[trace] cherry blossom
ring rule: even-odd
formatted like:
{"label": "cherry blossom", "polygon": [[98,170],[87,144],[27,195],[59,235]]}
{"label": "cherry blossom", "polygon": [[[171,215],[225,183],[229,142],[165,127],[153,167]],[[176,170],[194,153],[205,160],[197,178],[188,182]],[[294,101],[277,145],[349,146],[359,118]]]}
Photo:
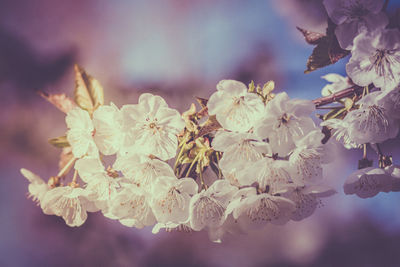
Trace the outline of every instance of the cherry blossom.
{"label": "cherry blossom", "polygon": [[106,155],[111,155],[116,153],[122,146],[124,142],[125,136],[123,129],[123,118],[121,113],[117,107],[113,103],[109,106],[103,105],[96,109],[93,114],[93,122],[95,129],[94,140],[100,152]]}
{"label": "cherry blossom", "polygon": [[383,0],[324,0],[323,2],[329,16],[334,23],[338,25],[335,30],[335,33],[339,42],[340,46],[344,49],[350,50],[352,48],[353,40],[362,30],[366,30],[371,31],[383,28],[388,24],[389,20],[385,13],[381,11],[385,0]]}
{"label": "cherry blossom", "polygon": [[191,196],[198,192],[198,186],[194,180],[190,178],[184,178],[178,179],[175,177],[161,176],[153,183],[152,190],[152,197],[151,206],[158,222],[165,223],[169,222],[176,223],[183,223],[189,220],[189,205]]}
{"label": "cherry blossom", "polygon": [[400,31],[397,29],[388,29],[384,30],[370,32],[365,30],[354,39],[354,46],[352,50],[352,56],[346,66],[347,73],[354,83],[360,86],[367,86],[372,83],[377,87],[383,90],[390,90],[399,85],[400,81]]}
{"label": "cherry blossom", "polygon": [[177,138],[177,134],[184,128],[185,123],[177,110],[169,108],[167,104],[163,98],[148,93],[144,93],[139,98],[138,104],[134,105],[126,105],[122,107],[121,111],[128,127],[131,140],[134,140],[134,151],[147,155],[153,155],[158,157],[163,160],[167,160],[175,156],[178,145]]}
{"label": "cherry blossom", "polygon": [[80,226],[86,221],[87,217],[87,211],[93,211],[89,209],[91,206],[89,203],[88,198],[87,191],[81,188],[75,188],[68,186],[61,187],[57,187],[50,190],[45,194],[41,202],[41,206],[44,213],[48,215],[54,215],[61,216],[65,221],[67,225],[71,226]]}
{"label": "cherry blossom", "polygon": [[290,100],[287,94],[283,92],[276,95],[271,101],[267,103],[265,114],[266,114],[256,127],[254,132],[262,139],[268,139],[273,153],[277,153],[281,156],[286,156],[289,152],[295,148],[294,139],[302,136],[308,132],[316,128],[315,124],[309,116],[314,111],[315,107],[311,101],[294,99]]}
{"label": "cherry blossom", "polygon": [[222,127],[230,131],[245,132],[252,128],[257,120],[263,115],[264,105],[260,97],[253,93],[249,93],[246,85],[238,81],[230,80],[222,80],[217,85],[217,92],[212,94],[207,104],[209,115],[216,115],[216,119],[220,123]]}
{"label": "cherry blossom", "polygon": [[81,109],[76,107],[68,112],[65,120],[68,128],[67,135],[67,139],[72,148],[72,152],[75,157],[79,158],[87,154],[94,156],[98,155],[98,150],[95,143],[93,139],[94,132],[94,128],[93,123],[87,111]]}
{"label": "cherry blossom", "polygon": [[330,73],[320,77],[331,83],[324,86],[321,92],[322,96],[327,96],[348,88],[352,86],[353,85],[349,79],[338,74],[334,73]]}
{"label": "cherry blossom", "polygon": [[206,190],[204,190],[197,194],[193,196],[190,202],[190,224],[192,229],[198,231],[202,229],[207,226],[211,228],[215,228],[220,226],[224,222],[225,216],[225,210],[231,199],[233,195],[238,189],[237,187],[230,185],[229,181],[223,180],[217,180]]}
{"label": "cherry blossom", "polygon": [[277,224],[283,224],[289,221],[295,208],[295,203],[284,197],[273,196],[267,193],[257,194],[256,189],[252,187],[239,190],[234,196],[232,202],[227,206],[226,216],[232,213],[234,219],[237,220],[243,229],[257,229],[264,226],[268,223]]}
{"label": "cherry blossom", "polygon": [[130,227],[142,228],[145,226],[153,225],[156,221],[153,213],[149,203],[150,199],[150,195],[146,194],[141,188],[135,185],[131,184],[124,184],[122,190],[114,195],[113,199],[110,202],[109,212],[117,218],[124,225]]}
{"label": "cherry blossom", "polygon": [[224,170],[230,170],[230,172],[241,169],[249,163],[254,162],[262,158],[263,158],[263,154],[271,154],[269,144],[265,142],[258,140],[256,135],[249,133],[239,133],[223,131],[218,131],[215,136],[212,142],[212,145],[215,150],[224,152],[223,156],[219,163],[219,167]]}
{"label": "cherry blossom", "polygon": [[20,171],[21,173],[30,183],[28,187],[29,193],[29,198],[30,196],[34,202],[40,203],[44,196],[50,189],[50,187],[37,175],[26,169],[22,168]]}
{"label": "cherry blossom", "polygon": [[129,153],[118,157],[113,166],[116,169],[121,171],[125,178],[129,179],[133,183],[140,185],[145,190],[151,190],[151,186],[153,182],[155,182],[156,178],[160,176],[174,176],[174,171],[168,164],[163,161],[146,156],[138,153],[131,152]]}
{"label": "cherry blossom", "polygon": [[372,167],[367,168],[361,169],[351,174],[347,179],[344,185],[344,190],[345,194],[355,194],[361,198],[367,198],[372,197],[376,195],[380,192],[390,192],[392,185],[392,181],[391,176],[386,173],[384,169]]}

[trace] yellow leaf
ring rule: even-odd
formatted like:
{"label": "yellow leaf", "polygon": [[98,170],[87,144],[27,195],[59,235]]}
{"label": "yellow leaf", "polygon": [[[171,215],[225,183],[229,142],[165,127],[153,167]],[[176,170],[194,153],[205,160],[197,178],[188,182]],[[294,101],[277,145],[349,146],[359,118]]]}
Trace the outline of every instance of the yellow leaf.
{"label": "yellow leaf", "polygon": [[48,140],[49,143],[56,147],[61,148],[67,147],[70,146],[70,145],[66,137],[67,136],[63,136],[54,138]]}
{"label": "yellow leaf", "polygon": [[349,111],[353,106],[354,102],[353,100],[349,98],[345,98],[344,100],[344,104],[347,111]]}
{"label": "yellow leaf", "polygon": [[264,84],[263,89],[263,96],[265,97],[271,93],[274,89],[275,88],[275,84],[273,80],[272,80],[268,81],[268,82]]}
{"label": "yellow leaf", "polygon": [[97,107],[104,104],[104,94],[103,89],[99,82],[91,76],[85,72],[85,70],[76,64],[75,64],[74,68],[75,72],[75,87],[74,94],[75,102],[83,109],[87,110],[91,115]]}

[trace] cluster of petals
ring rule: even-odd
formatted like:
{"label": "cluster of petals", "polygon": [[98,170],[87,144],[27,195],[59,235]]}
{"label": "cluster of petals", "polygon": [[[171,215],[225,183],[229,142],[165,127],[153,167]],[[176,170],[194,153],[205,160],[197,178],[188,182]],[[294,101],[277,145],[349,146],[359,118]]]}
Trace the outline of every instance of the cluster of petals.
{"label": "cluster of petals", "polygon": [[344,185],[344,192],[349,195],[354,194],[361,198],[370,198],[376,195],[381,192],[396,192],[400,191],[400,170],[399,166],[395,165],[391,165],[383,169],[381,168],[369,167],[362,169],[358,170],[350,175],[347,179]]}

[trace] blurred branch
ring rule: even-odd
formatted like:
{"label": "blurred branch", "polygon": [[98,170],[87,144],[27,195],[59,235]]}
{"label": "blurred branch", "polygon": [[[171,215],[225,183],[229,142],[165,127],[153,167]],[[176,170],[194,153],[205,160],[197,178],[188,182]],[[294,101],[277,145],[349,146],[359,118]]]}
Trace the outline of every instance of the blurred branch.
{"label": "blurred branch", "polygon": [[331,95],[319,98],[312,100],[314,104],[318,107],[335,102],[336,102],[341,99],[347,97],[352,96],[356,94],[360,94],[363,92],[364,88],[356,85],[355,86],[339,91]]}

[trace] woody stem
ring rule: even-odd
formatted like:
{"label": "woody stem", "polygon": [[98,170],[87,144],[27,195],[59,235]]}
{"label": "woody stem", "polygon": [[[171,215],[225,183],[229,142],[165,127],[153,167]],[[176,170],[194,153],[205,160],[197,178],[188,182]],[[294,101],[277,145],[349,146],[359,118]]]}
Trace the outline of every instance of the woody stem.
{"label": "woody stem", "polygon": [[328,96],[322,97],[312,100],[316,107],[318,107],[335,102],[343,98],[361,94],[365,88],[355,85],[354,86],[337,92],[333,94]]}

